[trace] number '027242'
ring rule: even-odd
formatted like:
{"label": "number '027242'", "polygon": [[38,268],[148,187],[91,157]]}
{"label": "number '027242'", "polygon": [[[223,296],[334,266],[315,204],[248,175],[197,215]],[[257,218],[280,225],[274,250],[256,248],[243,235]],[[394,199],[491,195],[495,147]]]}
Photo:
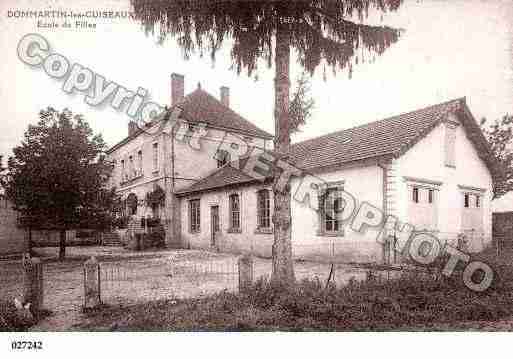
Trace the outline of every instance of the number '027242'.
{"label": "number '027242'", "polygon": [[11,342],[11,348],[14,350],[41,350],[43,349],[43,345],[41,341],[15,341]]}

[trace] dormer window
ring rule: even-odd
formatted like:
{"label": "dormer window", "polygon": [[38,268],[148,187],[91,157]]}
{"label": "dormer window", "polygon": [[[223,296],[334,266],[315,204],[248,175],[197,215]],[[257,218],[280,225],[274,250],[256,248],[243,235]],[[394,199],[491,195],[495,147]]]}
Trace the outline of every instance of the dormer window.
{"label": "dormer window", "polygon": [[218,168],[225,166],[230,160],[230,154],[228,151],[224,150],[218,150],[216,154],[217,165],[217,169]]}

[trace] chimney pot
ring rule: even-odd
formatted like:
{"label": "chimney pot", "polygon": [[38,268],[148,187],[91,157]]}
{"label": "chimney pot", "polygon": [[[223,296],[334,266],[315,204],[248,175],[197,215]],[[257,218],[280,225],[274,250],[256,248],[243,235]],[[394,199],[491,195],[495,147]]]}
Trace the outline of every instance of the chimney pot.
{"label": "chimney pot", "polygon": [[171,73],[171,106],[173,106],[182,101],[184,97],[184,75],[179,74],[175,73]]}
{"label": "chimney pot", "polygon": [[227,107],[230,107],[230,98],[229,91],[230,93],[229,87],[223,86],[220,89],[220,97],[221,103]]}
{"label": "chimney pot", "polygon": [[137,132],[137,124],[133,121],[129,121],[128,124],[128,136],[131,137]]}

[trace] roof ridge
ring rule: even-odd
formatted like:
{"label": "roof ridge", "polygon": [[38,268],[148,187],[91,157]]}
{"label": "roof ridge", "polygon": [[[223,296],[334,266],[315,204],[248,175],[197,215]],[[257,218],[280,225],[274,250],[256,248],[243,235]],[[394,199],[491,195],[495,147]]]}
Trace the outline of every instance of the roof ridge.
{"label": "roof ridge", "polygon": [[457,98],[443,102],[431,105],[415,110],[409,111],[386,117],[382,119],[372,121],[367,123],[352,127],[336,131],[326,134],[311,138],[292,144],[291,147],[304,144],[308,142],[330,137],[336,135],[343,133],[343,132],[368,126],[381,122],[384,122],[402,116],[408,115],[413,113],[427,110],[431,108],[448,104],[452,102],[461,101],[466,101],[466,97]]}

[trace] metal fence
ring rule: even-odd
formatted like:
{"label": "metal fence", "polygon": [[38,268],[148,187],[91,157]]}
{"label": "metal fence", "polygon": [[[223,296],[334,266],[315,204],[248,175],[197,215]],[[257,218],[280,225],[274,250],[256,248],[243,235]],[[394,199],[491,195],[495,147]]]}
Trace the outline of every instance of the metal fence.
{"label": "metal fence", "polygon": [[100,264],[101,297],[104,302],[114,302],[118,301],[127,302],[145,300],[168,299],[201,296],[225,290],[230,291],[236,291],[238,287],[238,268],[236,258],[228,258],[220,260],[210,260],[201,262],[193,261],[181,261],[176,263],[159,260],[155,261],[136,261],[109,263],[105,262]]}

